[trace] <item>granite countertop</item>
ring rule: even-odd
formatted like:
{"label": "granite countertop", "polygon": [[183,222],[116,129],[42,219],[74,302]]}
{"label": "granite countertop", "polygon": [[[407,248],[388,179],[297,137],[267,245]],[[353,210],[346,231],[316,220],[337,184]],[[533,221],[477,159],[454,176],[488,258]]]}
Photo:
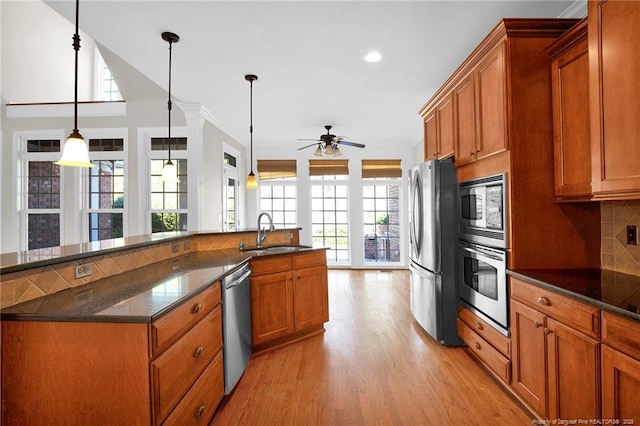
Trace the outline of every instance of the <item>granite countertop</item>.
{"label": "granite countertop", "polygon": [[1,320],[53,321],[150,323],[179,304],[202,291],[249,260],[251,256],[236,249],[229,249],[206,252],[196,252],[180,258],[166,260],[127,272],[116,275],[3,309],[0,313]]}
{"label": "granite countertop", "polygon": [[640,322],[640,277],[603,269],[518,269],[506,271],[509,275],[513,276],[596,306],[603,310],[611,312]]}

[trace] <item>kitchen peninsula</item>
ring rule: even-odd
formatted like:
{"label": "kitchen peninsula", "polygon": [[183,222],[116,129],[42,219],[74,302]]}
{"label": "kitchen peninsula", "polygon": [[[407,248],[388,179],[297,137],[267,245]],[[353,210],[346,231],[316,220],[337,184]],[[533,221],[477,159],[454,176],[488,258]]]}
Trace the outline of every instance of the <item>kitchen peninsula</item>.
{"label": "kitchen peninsula", "polygon": [[[223,396],[223,363],[221,315],[221,279],[256,257],[290,265],[293,258],[323,257],[324,263],[324,280],[314,279],[312,295],[318,294],[317,283],[324,284],[325,291],[316,305],[326,303],[326,257],[323,249],[299,246],[298,228],[268,232],[266,245],[285,245],[296,250],[251,252],[238,250],[240,244],[255,245],[255,230],[221,233],[177,233],[136,237],[53,249],[49,251],[2,255],[2,419],[4,424],[32,424],[50,419],[67,424],[107,423],[148,424],[184,424],[186,418],[206,425]],[[296,339],[322,330],[329,313],[305,329],[297,329]]]}

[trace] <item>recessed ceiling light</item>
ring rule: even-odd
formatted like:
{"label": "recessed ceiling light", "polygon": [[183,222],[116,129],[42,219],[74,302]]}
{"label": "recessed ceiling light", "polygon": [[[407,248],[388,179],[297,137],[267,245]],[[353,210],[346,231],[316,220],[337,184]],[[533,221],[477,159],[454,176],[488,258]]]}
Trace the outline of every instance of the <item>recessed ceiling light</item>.
{"label": "recessed ceiling light", "polygon": [[373,51],[364,56],[364,60],[368,62],[373,63],[381,61],[382,57],[382,55],[377,51]]}

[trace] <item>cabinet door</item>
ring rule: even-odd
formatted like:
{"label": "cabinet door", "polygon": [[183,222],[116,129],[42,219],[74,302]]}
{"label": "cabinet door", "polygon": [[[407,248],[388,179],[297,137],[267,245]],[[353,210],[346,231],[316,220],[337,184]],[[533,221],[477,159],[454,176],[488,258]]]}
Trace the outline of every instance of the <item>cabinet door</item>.
{"label": "cabinet door", "polygon": [[555,191],[556,197],[591,197],[591,160],[589,114],[589,87],[588,82],[589,62],[586,34],[583,39],[553,60],[551,67],[552,75],[552,84],[554,147]]}
{"label": "cabinet door", "polygon": [[477,139],[478,149],[477,160],[494,154],[506,151],[508,146],[506,119],[507,108],[506,95],[505,50],[504,42],[497,46],[477,67],[475,73],[477,93],[477,107],[476,107],[478,131]]}
{"label": "cabinet door", "polygon": [[598,373],[600,365],[600,345],[598,341],[572,329],[550,318],[547,318],[547,326],[544,331],[547,337],[547,354],[549,381],[549,412],[548,419],[591,419],[600,418],[600,378]]}
{"label": "cabinet door", "polygon": [[545,336],[544,332],[545,316],[539,312],[512,299],[511,304],[511,321],[512,343],[512,387],[537,414],[546,417],[547,413],[546,396],[546,376],[545,372],[546,364]]}
{"label": "cabinet door", "polygon": [[[640,420],[640,361],[623,354],[605,345],[601,345],[602,361],[602,417],[608,419],[620,419],[621,424],[638,424]],[[630,419],[636,423],[625,422]]]}
{"label": "cabinet door", "polygon": [[593,53],[589,57],[590,98],[591,114],[592,171],[594,192],[606,197],[625,198],[631,193],[640,193],[640,119],[640,77],[640,56],[637,51],[640,44],[640,33],[637,29],[640,21],[640,2],[634,1],[588,1],[589,51]]}
{"label": "cabinet door", "polygon": [[456,166],[461,166],[474,160],[477,153],[476,142],[476,120],[474,79],[472,74],[464,78],[461,82],[453,91],[456,128],[455,137],[456,145],[455,160]]}
{"label": "cabinet door", "polygon": [[454,155],[454,123],[453,94],[451,93],[442,100],[436,107],[437,117],[437,157],[441,159],[450,157]]}
{"label": "cabinet door", "polygon": [[328,299],[327,266],[316,267],[297,270],[293,270],[294,288],[294,307],[295,329],[300,330],[309,326],[321,324],[329,320],[328,305]]}
{"label": "cabinet door", "polygon": [[424,160],[426,161],[437,158],[437,148],[438,150],[437,141],[437,135],[436,112],[433,108],[424,118],[424,145],[425,149],[424,156]]}
{"label": "cabinet door", "polygon": [[293,304],[291,271],[251,277],[252,344],[255,346],[289,334],[294,331],[293,316]]}

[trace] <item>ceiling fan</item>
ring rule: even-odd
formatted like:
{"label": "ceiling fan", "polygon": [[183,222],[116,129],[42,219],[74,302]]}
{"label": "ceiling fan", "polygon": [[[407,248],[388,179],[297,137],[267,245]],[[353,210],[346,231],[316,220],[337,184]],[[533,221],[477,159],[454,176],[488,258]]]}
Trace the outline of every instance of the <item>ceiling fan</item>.
{"label": "ceiling fan", "polygon": [[337,136],[330,133],[332,126],[330,125],[324,125],[327,132],[326,134],[322,134],[319,139],[297,139],[301,141],[315,141],[315,143],[297,149],[300,150],[305,149],[310,147],[317,146],[314,155],[319,156],[327,155],[336,156],[342,155],[339,148],[339,145],[352,146],[360,148],[365,148],[364,144],[354,142],[345,140],[346,136]]}

